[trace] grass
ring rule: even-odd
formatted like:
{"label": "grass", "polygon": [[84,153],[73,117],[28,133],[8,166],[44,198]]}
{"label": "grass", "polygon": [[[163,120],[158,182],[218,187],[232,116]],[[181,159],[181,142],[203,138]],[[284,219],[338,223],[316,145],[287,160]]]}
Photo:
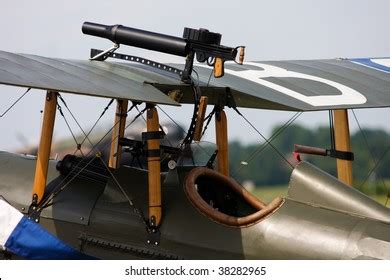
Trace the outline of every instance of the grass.
{"label": "grass", "polygon": [[[286,185],[277,185],[275,186],[260,186],[255,188],[252,192],[253,194],[261,200],[267,203],[271,202],[276,196],[280,196],[284,197],[287,196],[287,191],[288,189]],[[366,194],[370,197],[378,202],[383,205],[385,205],[387,199],[387,195],[385,194],[378,195],[374,194]],[[390,208],[390,198],[386,206]]]}

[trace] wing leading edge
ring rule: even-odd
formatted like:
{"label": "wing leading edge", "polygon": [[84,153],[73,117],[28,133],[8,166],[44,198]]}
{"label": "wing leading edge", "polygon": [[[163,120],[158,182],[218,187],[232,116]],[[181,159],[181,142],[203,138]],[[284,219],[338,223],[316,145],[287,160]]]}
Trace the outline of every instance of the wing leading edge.
{"label": "wing leading edge", "polygon": [[[144,81],[148,81],[152,82],[155,81],[153,75],[147,75],[140,70],[134,69],[130,67],[123,67],[119,64],[84,60],[72,60],[48,58],[34,55],[17,54],[0,51],[0,83],[2,84],[33,88],[101,97],[126,99],[137,101],[171,105],[179,105],[179,104],[154,87]],[[170,83],[171,79],[165,78],[165,82]]]}

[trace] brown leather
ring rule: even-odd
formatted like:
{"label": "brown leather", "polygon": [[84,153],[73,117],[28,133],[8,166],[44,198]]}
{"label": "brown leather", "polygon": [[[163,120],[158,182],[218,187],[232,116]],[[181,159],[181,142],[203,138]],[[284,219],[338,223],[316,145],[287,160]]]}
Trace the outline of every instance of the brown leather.
{"label": "brown leather", "polygon": [[[275,198],[271,203],[267,205],[265,204],[250,193],[233,179],[225,176],[213,170],[203,167],[198,167],[190,171],[185,180],[184,185],[184,189],[190,201],[201,213],[217,222],[228,226],[241,227],[247,227],[260,221],[278,209],[282,204],[284,200],[279,197]],[[230,188],[244,199],[248,203],[258,211],[250,215],[243,217],[236,217],[227,215],[215,209],[206,202],[199,194],[195,187],[196,180],[201,177],[208,177]],[[217,186],[209,186],[212,187],[219,187]]]}

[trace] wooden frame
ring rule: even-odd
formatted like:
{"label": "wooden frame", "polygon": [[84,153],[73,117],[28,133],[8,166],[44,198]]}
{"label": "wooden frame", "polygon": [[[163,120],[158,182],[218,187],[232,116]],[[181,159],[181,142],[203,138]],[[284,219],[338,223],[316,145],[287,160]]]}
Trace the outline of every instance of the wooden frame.
{"label": "wooden frame", "polygon": [[33,189],[32,193],[33,197],[33,203],[38,204],[42,200],[45,190],[47,182],[47,178],[49,161],[51,149],[52,139],[55,120],[57,104],[57,98],[58,92],[47,91],[44,110],[43,115],[43,121],[42,125],[40,141],[36,163],[36,167],[35,172]]}

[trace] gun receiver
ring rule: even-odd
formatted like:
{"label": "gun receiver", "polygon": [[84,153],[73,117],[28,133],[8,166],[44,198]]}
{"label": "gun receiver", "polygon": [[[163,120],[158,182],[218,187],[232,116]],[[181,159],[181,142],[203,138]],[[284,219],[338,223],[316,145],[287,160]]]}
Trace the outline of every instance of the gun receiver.
{"label": "gun receiver", "polygon": [[[132,28],[119,25],[104,25],[95,23],[85,22],[82,27],[82,33],[90,35],[105,38],[110,40],[116,44],[122,44],[135,47],[152,50],[169,54],[186,57],[186,62],[182,77],[183,82],[189,82],[193,67],[193,62],[195,55],[198,62],[207,62],[207,64],[214,67],[214,77],[218,78],[224,76],[224,62],[230,60],[242,64],[244,57],[244,46],[233,48],[220,45],[222,34],[210,32],[206,29],[197,29],[185,28],[183,34],[183,38],[176,37]],[[238,61],[236,59],[239,47],[241,49]]]}

